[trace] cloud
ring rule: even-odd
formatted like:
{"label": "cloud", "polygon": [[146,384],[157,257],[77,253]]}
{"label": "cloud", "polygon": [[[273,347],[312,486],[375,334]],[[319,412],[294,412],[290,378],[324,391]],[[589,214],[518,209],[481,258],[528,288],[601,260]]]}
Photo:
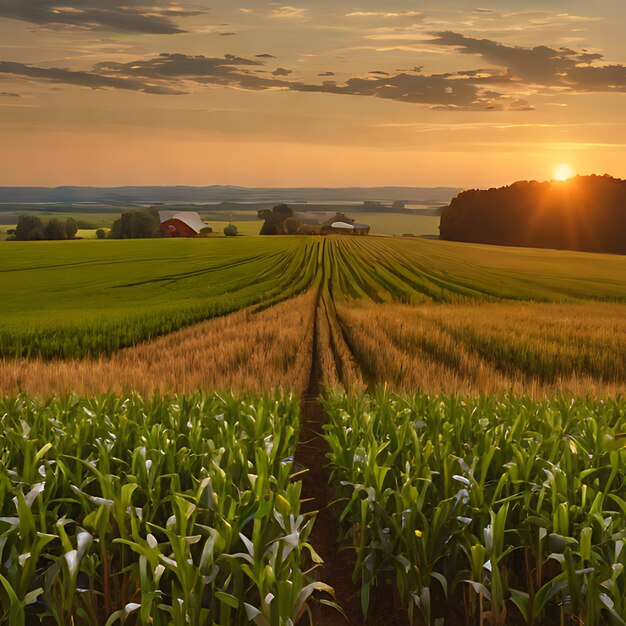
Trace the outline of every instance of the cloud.
{"label": "cloud", "polygon": [[19,98],[21,97],[21,95],[17,93],[9,92],[0,92],[0,97]]}
{"label": "cloud", "polygon": [[390,12],[376,11],[351,11],[353,12],[346,13],[346,17],[369,17],[392,18],[405,17],[409,18],[413,18],[420,17],[421,13],[417,11]]}
{"label": "cloud", "polygon": [[458,110],[527,110],[531,108],[528,102],[491,90],[484,90],[481,85],[485,78],[468,76],[461,73],[429,75],[401,73],[397,75],[377,78],[350,78],[342,85],[326,82],[322,85],[292,84],[290,89],[302,91],[382,98],[402,102],[427,105],[437,109]]}
{"label": "cloud", "polygon": [[225,76],[233,72],[233,68],[263,66],[262,62],[228,54],[223,57],[207,57],[202,55],[192,56],[178,53],[174,54],[164,53],[156,57],[124,63],[112,62],[102,62],[97,64],[94,69],[111,74],[146,77],[158,79],[187,78],[203,78],[213,76]]}
{"label": "cloud", "polygon": [[278,68],[271,73],[275,76],[287,76],[293,73],[293,70],[282,68]]}
{"label": "cloud", "polygon": [[285,87],[285,83],[280,78],[268,78],[259,76],[257,68],[263,66],[263,61],[250,59],[228,54],[223,57],[208,57],[201,55],[193,56],[177,53],[172,54],[164,53],[157,57],[124,63],[112,62],[102,62],[94,66],[94,70],[102,75],[153,81],[174,92],[186,93],[190,84],[202,85],[213,84],[255,90]]}
{"label": "cloud", "polygon": [[307,12],[307,8],[298,8],[291,6],[283,6],[275,9],[271,12],[270,16],[277,18],[284,19],[303,18]]}
{"label": "cloud", "polygon": [[128,62],[102,62],[95,65],[91,71],[78,71],[56,68],[44,68],[18,63],[0,62],[0,72],[22,77],[82,86],[96,89],[105,88],[133,90],[149,93],[182,95],[199,86],[211,84],[248,90],[262,90],[277,89],[302,92],[374,97],[453,110],[527,110],[529,106],[527,102],[494,90],[495,85],[508,85],[512,81],[506,75],[488,70],[475,70],[431,75],[405,72],[390,76],[380,70],[365,77],[351,77],[341,85],[329,80],[316,85],[287,79],[292,72],[283,67],[272,71],[273,76],[261,75],[259,68],[265,65],[263,61],[230,55],[221,57],[192,56],[179,54],[162,54],[156,57]]}
{"label": "cloud", "polygon": [[273,55],[267,53],[263,53],[263,54],[254,55],[256,56],[256,58],[270,59],[274,59],[277,58]]}
{"label": "cloud", "polygon": [[524,83],[573,92],[626,92],[626,66],[621,64],[599,64],[603,59],[603,55],[565,48],[554,48],[543,45],[530,48],[502,44],[492,40],[467,37],[459,33],[447,31],[438,33],[429,43],[434,45],[452,47],[461,53],[478,56],[492,64],[506,69],[511,79]]}
{"label": "cloud", "polygon": [[49,27],[71,27],[92,30],[105,30],[151,34],[174,34],[186,32],[176,24],[175,19],[205,14],[205,10],[187,9],[176,3],[165,0],[157,2],[157,6],[147,6],[140,0],[0,0],[0,17],[9,18]]}
{"label": "cloud", "polygon": [[76,71],[60,68],[43,68],[15,62],[0,61],[0,74],[8,74],[19,77],[34,79],[98,89],[107,88],[138,91],[155,94],[168,94],[179,95],[185,92],[173,86],[158,84],[152,84],[144,80],[125,77],[107,76],[92,72]]}
{"label": "cloud", "polygon": [[330,71],[326,71],[328,72],[319,73],[318,76],[321,77],[332,77],[336,75],[335,72]]}

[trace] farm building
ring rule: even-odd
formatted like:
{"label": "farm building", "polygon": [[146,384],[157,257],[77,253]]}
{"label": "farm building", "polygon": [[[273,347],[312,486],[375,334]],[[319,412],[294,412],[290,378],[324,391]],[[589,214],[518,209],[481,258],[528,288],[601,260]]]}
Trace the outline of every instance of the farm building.
{"label": "farm building", "polygon": [[193,237],[197,236],[204,230],[209,228],[207,224],[202,220],[197,212],[191,211],[175,211],[159,210],[160,227],[160,231],[163,236],[168,237]]}
{"label": "farm building", "polygon": [[370,226],[365,224],[359,224],[340,221],[336,221],[329,224],[324,224],[322,227],[322,234],[330,234],[332,233],[354,235],[368,235],[370,231]]}
{"label": "farm building", "polygon": [[354,219],[348,217],[342,213],[336,213],[336,215],[326,220],[323,224],[322,229],[322,233],[326,234],[333,233],[339,233],[353,235],[367,235],[370,231],[370,225],[355,223]]}

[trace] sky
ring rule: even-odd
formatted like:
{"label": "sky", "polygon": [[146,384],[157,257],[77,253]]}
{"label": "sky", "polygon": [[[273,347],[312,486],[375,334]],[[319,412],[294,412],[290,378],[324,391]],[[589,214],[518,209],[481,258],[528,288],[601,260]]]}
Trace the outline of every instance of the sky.
{"label": "sky", "polygon": [[375,186],[386,185],[487,187],[528,179],[551,180],[558,164],[566,163],[579,174],[606,173],[626,179],[626,2],[622,0],[388,0],[182,1],[160,0],[0,0],[0,186],[22,186],[163,184],[269,186]]}

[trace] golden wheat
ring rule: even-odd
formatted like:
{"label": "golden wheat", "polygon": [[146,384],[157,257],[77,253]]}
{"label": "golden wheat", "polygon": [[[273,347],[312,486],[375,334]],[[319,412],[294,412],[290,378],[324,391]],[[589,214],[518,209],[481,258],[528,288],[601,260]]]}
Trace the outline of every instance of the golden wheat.
{"label": "golden wheat", "polygon": [[257,313],[244,311],[211,320],[171,335],[99,359],[0,361],[0,393],[11,394],[19,390],[40,395],[139,391],[144,394],[182,392],[203,389],[232,389],[238,391],[256,391],[280,387],[302,393],[306,390],[314,356],[314,340],[323,387],[332,388],[342,385],[356,392],[370,385],[386,384],[393,390],[459,393],[506,391],[539,395],[556,391],[597,395],[626,392],[626,322],[622,305],[603,303],[568,304],[494,303],[447,305],[352,304],[336,303],[325,289],[319,296],[312,291]]}
{"label": "golden wheat", "polygon": [[371,383],[386,384],[392,389],[437,392],[478,392],[511,391],[536,395],[556,391],[589,394],[620,393],[626,390],[626,319],[621,305],[601,303],[573,304],[485,304],[471,305],[426,305],[417,307],[402,305],[339,305],[337,310],[341,329],[366,379]]}
{"label": "golden wheat", "polygon": [[143,394],[183,392],[205,389],[256,391],[281,387],[299,392],[303,391],[309,378],[312,351],[314,303],[315,295],[311,292],[282,303],[258,313],[243,311],[208,321],[148,343],[120,351],[109,358],[44,361],[40,360],[0,360],[0,393],[9,394],[21,391],[43,395],[75,393],[88,394],[107,392],[123,393],[132,390]]}

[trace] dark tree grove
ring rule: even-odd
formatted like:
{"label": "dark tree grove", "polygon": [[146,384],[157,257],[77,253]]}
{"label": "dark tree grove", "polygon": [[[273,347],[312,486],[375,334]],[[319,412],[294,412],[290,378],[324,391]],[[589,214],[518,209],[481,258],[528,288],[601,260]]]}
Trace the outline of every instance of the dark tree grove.
{"label": "dark tree grove", "polygon": [[157,236],[160,222],[156,213],[152,211],[138,210],[123,213],[119,219],[114,222],[110,234],[111,238],[118,239],[151,238]]}
{"label": "dark tree grove", "polygon": [[44,225],[40,218],[32,215],[23,215],[18,217],[18,222],[15,231],[15,238],[18,240],[28,241],[33,240],[40,240],[44,238]]}
{"label": "dark tree grove", "polygon": [[442,239],[467,242],[626,254],[626,181],[606,176],[580,176],[565,182],[518,182],[503,188],[484,190],[469,190],[461,193],[443,210],[440,223],[440,235]]}
{"label": "dark tree grove", "polygon": [[77,221],[70,217],[67,220],[65,224],[66,230],[66,235],[68,239],[74,239],[78,231],[78,226]]}
{"label": "dark tree grove", "polygon": [[51,218],[46,224],[44,228],[44,239],[49,240],[62,240],[67,238],[67,233],[66,222],[63,221],[57,218]]}
{"label": "dark tree grove", "polygon": [[260,235],[278,235],[293,234],[297,232],[300,225],[300,220],[294,214],[293,210],[288,206],[284,204],[280,204],[273,207],[271,211],[267,209],[258,211],[259,218],[265,220],[261,228]]}
{"label": "dark tree grove", "polygon": [[28,241],[37,240],[54,240],[73,239],[76,235],[78,228],[77,222],[72,218],[65,220],[57,218],[52,218],[45,223],[38,217],[34,215],[23,215],[19,216],[17,226],[14,232],[14,236],[16,240]]}

